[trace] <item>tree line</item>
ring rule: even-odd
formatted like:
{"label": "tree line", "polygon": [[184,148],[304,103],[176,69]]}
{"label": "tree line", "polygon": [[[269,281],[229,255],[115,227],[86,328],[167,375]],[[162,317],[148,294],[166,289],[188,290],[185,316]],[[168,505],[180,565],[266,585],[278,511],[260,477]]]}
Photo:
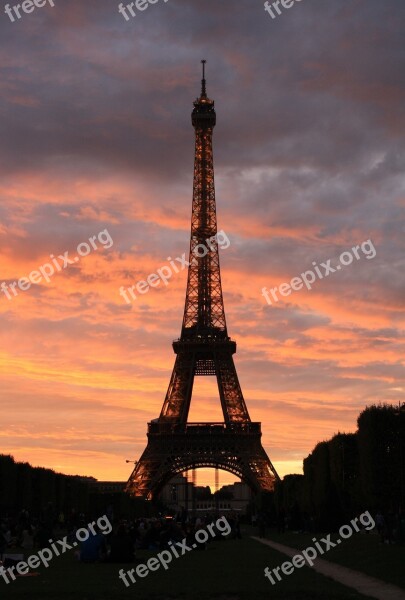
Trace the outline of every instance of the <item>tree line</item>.
{"label": "tree line", "polygon": [[326,529],[337,527],[342,523],[365,510],[397,513],[405,510],[405,404],[397,406],[384,404],[369,406],[358,416],[358,432],[349,434],[338,433],[329,440],[318,443],[303,463],[303,475],[288,475],[276,485],[274,496],[276,511],[288,515],[292,528],[307,519],[314,522],[316,527]]}
{"label": "tree line", "polygon": [[14,514],[24,509],[28,510],[34,514],[39,514],[44,508],[50,504],[57,510],[65,511],[74,507],[79,511],[87,510],[89,502],[91,478],[87,478],[60,474],[50,469],[38,467],[33,467],[28,463],[15,462],[12,456],[0,454],[0,514]]}
{"label": "tree line", "polygon": [[31,516],[42,517],[50,512],[57,517],[61,512],[66,516],[73,514],[100,515],[108,512],[117,516],[135,514],[139,516],[150,516],[153,511],[148,502],[140,498],[132,498],[117,485],[117,489],[109,490],[100,489],[95,478],[75,475],[65,475],[46,468],[38,467],[32,467],[28,462],[16,462],[12,456],[0,454],[0,518],[17,515],[23,510],[28,511]]}

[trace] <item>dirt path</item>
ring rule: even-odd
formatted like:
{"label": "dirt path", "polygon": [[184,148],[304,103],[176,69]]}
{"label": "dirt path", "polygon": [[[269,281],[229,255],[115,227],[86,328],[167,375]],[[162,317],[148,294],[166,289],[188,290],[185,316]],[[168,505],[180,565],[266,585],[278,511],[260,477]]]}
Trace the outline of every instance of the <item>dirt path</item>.
{"label": "dirt path", "polygon": [[[400,588],[369,576],[362,573],[322,559],[317,558],[312,567],[315,571],[332,579],[350,588],[354,589],[360,593],[380,600],[405,600],[405,591]],[[250,536],[255,540],[268,546],[290,557],[300,553],[299,550],[265,539],[254,536]]]}

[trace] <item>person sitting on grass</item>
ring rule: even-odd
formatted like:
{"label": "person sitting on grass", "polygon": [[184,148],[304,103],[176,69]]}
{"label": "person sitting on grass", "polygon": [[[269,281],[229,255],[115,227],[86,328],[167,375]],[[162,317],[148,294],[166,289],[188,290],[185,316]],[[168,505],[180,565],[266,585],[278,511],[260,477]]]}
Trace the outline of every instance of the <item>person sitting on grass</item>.
{"label": "person sitting on grass", "polygon": [[110,548],[109,562],[118,563],[130,563],[134,561],[134,544],[131,537],[128,533],[124,524],[120,524],[115,534],[111,538],[109,542]]}
{"label": "person sitting on grass", "polygon": [[102,562],[106,560],[107,554],[107,548],[105,539],[105,535],[102,534],[98,528],[96,528],[96,535],[92,535],[89,531],[89,538],[85,541],[81,542],[80,555],[80,561],[85,563]]}

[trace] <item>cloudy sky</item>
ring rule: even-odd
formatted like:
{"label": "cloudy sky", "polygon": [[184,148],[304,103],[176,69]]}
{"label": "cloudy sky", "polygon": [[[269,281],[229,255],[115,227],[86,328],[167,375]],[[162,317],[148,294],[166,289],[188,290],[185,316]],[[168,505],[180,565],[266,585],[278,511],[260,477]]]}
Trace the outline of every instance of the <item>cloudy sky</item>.
{"label": "cloudy sky", "polygon": [[[186,281],[185,271],[127,305],[119,293],[120,286],[131,286],[188,250],[194,142],[190,113],[200,87],[200,58],[207,58],[208,93],[216,101],[217,123],[214,135],[218,221],[232,243],[220,256],[229,333],[239,343],[235,362],[252,420],[262,421],[263,443],[280,475],[301,471],[303,459],[317,443],[340,431],[355,431],[357,414],[369,403],[404,401],[404,255],[405,3],[395,0],[301,0],[273,20],[265,11],[262,0],[160,0],[126,22],[114,0],[55,0],[55,7],[46,6],[13,22],[0,10],[0,172],[0,281],[8,285],[67,251],[72,258],[78,245],[107,228],[114,245],[97,249],[44,282],[10,297],[0,292],[1,380],[0,452],[67,473],[93,475],[100,479],[126,480],[130,470],[124,460],[138,458],[146,444],[146,423],[160,413],[174,361],[171,343],[180,333]],[[321,262],[338,263],[340,254],[370,238],[377,253],[372,260],[360,252],[360,259],[306,288],[268,305],[260,290],[281,285]],[[211,378],[197,378],[190,420],[221,420],[219,398]]]}

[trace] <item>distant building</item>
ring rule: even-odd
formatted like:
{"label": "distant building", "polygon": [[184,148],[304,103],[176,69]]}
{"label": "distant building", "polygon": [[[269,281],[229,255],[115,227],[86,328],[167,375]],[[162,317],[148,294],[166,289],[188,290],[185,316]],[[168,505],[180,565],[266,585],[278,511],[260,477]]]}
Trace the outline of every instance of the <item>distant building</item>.
{"label": "distant building", "polygon": [[102,494],[110,494],[123,493],[127,482],[105,481],[99,481],[95,480],[90,482],[90,488],[92,492]]}
{"label": "distant building", "polygon": [[235,511],[244,513],[252,497],[251,488],[242,482],[235,482],[234,484],[223,486],[216,494],[212,494],[209,487],[195,486],[192,482],[188,482],[184,475],[178,474],[163,488],[160,500],[169,508],[177,512],[185,508],[199,512],[219,510],[223,512],[230,511]]}
{"label": "distant building", "polygon": [[186,477],[180,474],[178,474],[164,487],[160,496],[160,501],[171,508],[176,509],[186,507],[187,502],[191,508],[191,504],[193,492],[193,483],[187,481]]}

